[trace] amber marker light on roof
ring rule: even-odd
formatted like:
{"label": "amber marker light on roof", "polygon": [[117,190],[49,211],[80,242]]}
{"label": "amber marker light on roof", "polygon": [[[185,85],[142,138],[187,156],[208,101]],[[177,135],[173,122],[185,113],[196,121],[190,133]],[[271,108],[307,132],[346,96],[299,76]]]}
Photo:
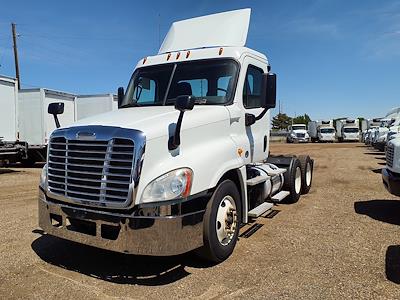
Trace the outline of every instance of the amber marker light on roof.
{"label": "amber marker light on roof", "polygon": [[186,56],[186,58],[189,58],[190,54],[190,51],[187,51]]}
{"label": "amber marker light on roof", "polygon": [[147,58],[146,56],[143,60],[143,64],[145,64],[147,60]]}
{"label": "amber marker light on roof", "polygon": [[221,55],[223,51],[223,50],[222,46],[219,50],[219,55]]}
{"label": "amber marker light on roof", "polygon": [[179,59],[180,56],[180,52],[178,52],[176,56],[176,59]]}
{"label": "amber marker light on roof", "polygon": [[171,55],[171,53],[168,53],[167,57],[167,61],[170,59]]}

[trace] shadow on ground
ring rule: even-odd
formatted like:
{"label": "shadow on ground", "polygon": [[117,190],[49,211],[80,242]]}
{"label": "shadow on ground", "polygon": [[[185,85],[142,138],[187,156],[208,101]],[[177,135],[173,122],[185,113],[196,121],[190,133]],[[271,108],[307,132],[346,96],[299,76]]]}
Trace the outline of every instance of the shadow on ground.
{"label": "shadow on ground", "polygon": [[384,154],[386,153],[377,151],[375,152],[367,152],[363,154],[370,155],[386,155]]}
{"label": "shadow on ground", "polygon": [[371,171],[375,173],[380,174],[382,173],[383,168],[378,168],[376,169],[372,169]]}
{"label": "shadow on ground", "polygon": [[18,171],[6,168],[0,168],[0,175],[3,174],[12,173],[21,172],[19,171]]}
{"label": "shadow on ground", "polygon": [[165,285],[179,280],[191,274],[185,270],[185,267],[204,268],[211,267],[212,265],[202,261],[192,253],[170,257],[151,257],[130,255],[108,251],[80,244],[44,234],[42,230],[35,230],[32,232],[42,234],[31,245],[34,252],[44,261],[50,264],[95,278],[119,284],[133,284],[151,286]]}
{"label": "shadow on ground", "polygon": [[369,200],[367,201],[359,201],[354,203],[354,208],[356,213],[359,214],[366,215],[376,220],[396,225],[400,225],[400,200]]}
{"label": "shadow on ground", "polygon": [[392,245],[387,248],[386,252],[385,263],[385,271],[387,279],[397,284],[400,284],[400,246],[398,245]]}

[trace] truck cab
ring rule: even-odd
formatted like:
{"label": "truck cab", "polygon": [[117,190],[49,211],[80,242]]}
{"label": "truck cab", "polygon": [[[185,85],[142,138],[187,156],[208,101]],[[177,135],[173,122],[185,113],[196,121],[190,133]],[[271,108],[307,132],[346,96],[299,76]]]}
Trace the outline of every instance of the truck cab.
{"label": "truck cab", "polygon": [[331,126],[320,126],[318,129],[318,140],[322,142],[334,142],[335,140],[335,128]]}
{"label": "truck cab", "polygon": [[293,124],[289,126],[288,131],[287,142],[290,143],[307,143],[310,141],[310,137],[307,128],[306,124]]}
{"label": "truck cab", "polygon": [[[219,262],[231,255],[238,238],[240,224],[245,224],[270,210],[277,201],[295,202],[311,188],[313,161],[309,156],[269,156],[270,112],[276,101],[276,77],[266,56],[245,46],[250,16],[250,9],[234,11],[174,22],[157,55],[145,57],[138,62],[126,89],[118,88],[118,110],[82,120],[68,127],[62,127],[53,132],[50,139],[47,163],[42,172],[39,190],[39,225],[49,234],[96,247],[131,254],[166,256],[179,254],[194,250],[207,260]],[[57,106],[53,109],[49,107],[49,113],[57,115]]]}

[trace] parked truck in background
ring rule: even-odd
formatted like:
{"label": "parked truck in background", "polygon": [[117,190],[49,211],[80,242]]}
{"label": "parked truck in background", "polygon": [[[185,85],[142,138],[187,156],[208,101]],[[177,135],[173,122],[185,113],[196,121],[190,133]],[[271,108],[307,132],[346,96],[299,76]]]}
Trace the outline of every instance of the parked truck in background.
{"label": "parked truck in background", "polygon": [[51,133],[56,127],[53,117],[47,113],[48,104],[56,101],[64,103],[64,113],[60,118],[61,123],[67,125],[84,118],[117,109],[117,99],[111,94],[77,95],[43,88],[27,89],[18,90],[16,80],[2,76],[0,79],[0,99],[2,107],[0,111],[0,161],[13,162],[21,162],[28,167],[36,162],[45,162],[46,158],[48,139]]}
{"label": "parked truck in background", "polygon": [[315,141],[324,142],[334,142],[336,137],[335,134],[335,129],[333,126],[333,120],[324,120],[320,121],[310,121],[308,124],[308,132],[312,142],[317,142]]}
{"label": "parked truck in background", "polygon": [[336,136],[339,142],[353,142],[360,141],[359,128],[359,120],[357,119],[338,119],[340,120],[336,120]]}
{"label": "parked truck in background", "polygon": [[310,137],[307,131],[307,129],[306,124],[293,124],[288,127],[287,143],[307,143],[310,141]]}
{"label": "parked truck in background", "polygon": [[16,79],[4,76],[0,76],[0,153],[0,166],[4,162],[13,162],[22,160],[27,158],[27,144],[24,142],[20,142],[18,131],[18,120],[17,116],[18,108],[18,88]]}
{"label": "parked truck in background", "polygon": [[367,145],[371,145],[372,143],[373,138],[375,134],[375,130],[380,126],[382,118],[375,118],[371,119],[368,119],[366,120],[367,124],[367,128],[366,129],[363,133],[363,142]]}
{"label": "parked truck in background", "polygon": [[[271,209],[275,201],[297,202],[301,194],[309,191],[312,182],[313,162],[309,156],[269,156],[270,112],[276,101],[276,77],[266,56],[245,46],[250,16],[250,8],[174,22],[157,55],[145,57],[138,62],[126,91],[122,88],[118,88],[119,110],[80,121],[72,125],[55,130],[50,137],[47,163],[42,172],[39,190],[39,225],[49,234],[93,246],[125,253],[151,255],[173,255],[195,250],[208,260],[219,262],[229,257],[235,247],[241,223],[246,223]],[[62,114],[62,107],[56,104],[49,107],[50,114]]]}

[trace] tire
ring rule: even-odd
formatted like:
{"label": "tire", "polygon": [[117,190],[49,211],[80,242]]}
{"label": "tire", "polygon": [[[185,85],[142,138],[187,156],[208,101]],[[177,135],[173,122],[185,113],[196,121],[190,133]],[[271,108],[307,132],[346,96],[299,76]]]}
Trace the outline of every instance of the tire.
{"label": "tire", "polygon": [[[219,184],[217,188],[214,192],[207,206],[203,221],[203,239],[204,245],[199,249],[196,252],[199,256],[206,260],[216,263],[224,261],[232,254],[238,238],[239,230],[239,226],[241,218],[241,213],[240,194],[235,184],[230,180],[225,180]],[[221,216],[229,216],[226,212],[226,205],[230,206],[234,205],[236,209],[236,215],[231,216],[231,229],[233,230],[233,234],[227,234],[225,239],[220,240],[226,231],[220,230],[222,223],[217,219],[221,219],[218,215],[219,212]]]}
{"label": "tire", "polygon": [[302,155],[298,157],[298,158],[300,162],[302,175],[302,179],[301,192],[303,194],[307,194],[311,188],[312,183],[313,171],[313,160],[307,155]]}
{"label": "tire", "polygon": [[301,165],[299,159],[293,157],[293,161],[290,168],[289,168],[285,174],[283,189],[290,192],[289,196],[286,197],[285,201],[288,203],[295,203],[299,200],[301,193],[301,184],[302,180],[301,171]]}

